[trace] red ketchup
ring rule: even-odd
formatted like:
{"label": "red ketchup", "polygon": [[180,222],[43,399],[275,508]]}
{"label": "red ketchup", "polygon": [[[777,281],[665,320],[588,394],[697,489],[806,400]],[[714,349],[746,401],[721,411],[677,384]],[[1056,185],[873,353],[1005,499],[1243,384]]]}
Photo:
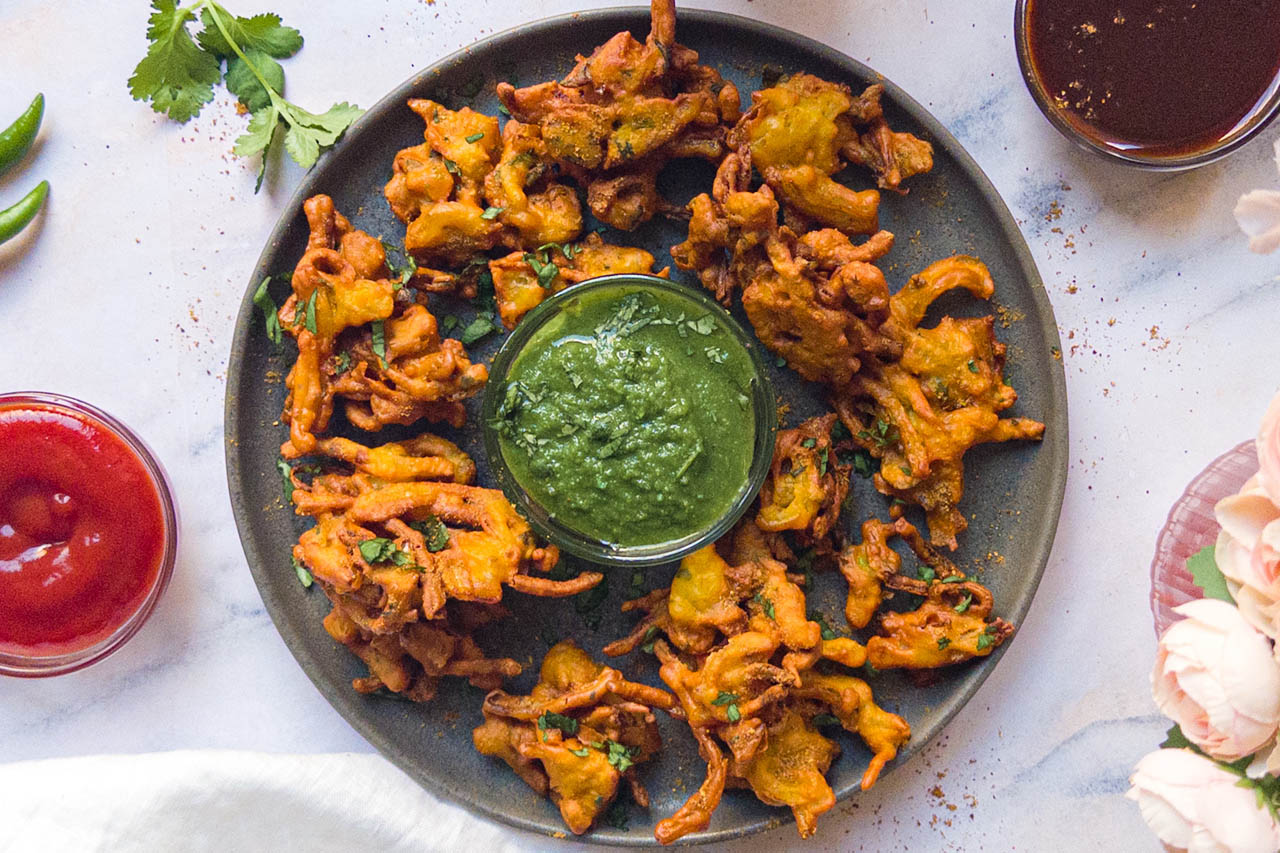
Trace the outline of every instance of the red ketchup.
{"label": "red ketchup", "polygon": [[0,654],[36,657],[63,655],[88,649],[112,635],[138,611],[158,579],[166,548],[165,515],[155,480],[135,450],[102,423],[60,406],[26,402],[15,405],[0,404]]}

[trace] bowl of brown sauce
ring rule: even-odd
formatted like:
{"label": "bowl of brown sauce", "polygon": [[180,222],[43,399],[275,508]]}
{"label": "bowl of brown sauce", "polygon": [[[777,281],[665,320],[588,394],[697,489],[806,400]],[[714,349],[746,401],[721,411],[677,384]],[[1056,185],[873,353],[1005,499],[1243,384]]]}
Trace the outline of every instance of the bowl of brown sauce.
{"label": "bowl of brown sauce", "polygon": [[1134,166],[1171,170],[1191,168],[1212,162],[1239,148],[1261,132],[1280,111],[1280,0],[1018,0],[1015,12],[1016,45],[1022,73],[1031,94],[1052,125],[1085,149]]}

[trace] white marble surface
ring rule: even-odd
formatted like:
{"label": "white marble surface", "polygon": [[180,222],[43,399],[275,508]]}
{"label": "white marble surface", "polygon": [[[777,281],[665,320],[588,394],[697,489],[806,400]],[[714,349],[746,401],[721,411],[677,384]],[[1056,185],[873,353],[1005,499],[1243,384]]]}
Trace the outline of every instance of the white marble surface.
{"label": "white marble surface", "polygon": [[[1023,89],[1014,55],[1009,4],[1001,0],[927,4],[921,0],[697,0],[686,5],[740,13],[818,38],[881,70],[936,113],[984,167],[1016,216],[1037,260],[1060,323],[1071,406],[1071,468],[1059,536],[1035,604],[1001,664],[960,717],[915,760],[825,819],[809,850],[1144,850],[1156,847],[1122,793],[1130,766],[1159,742],[1164,726],[1148,696],[1147,677],[1154,645],[1146,576],[1155,536],[1173,499],[1207,461],[1252,433],[1279,380],[1280,257],[1251,257],[1229,214],[1237,194],[1252,187],[1278,185],[1270,149],[1280,127],[1219,165],[1176,176],[1139,173],[1085,157],[1053,132]],[[0,390],[45,389],[91,399],[139,429],[169,468],[182,512],[182,547],[173,583],[148,626],[121,652],[89,670],[56,679],[0,683],[0,761],[96,753],[220,747],[295,753],[370,749],[329,707],[293,660],[267,617],[238,545],[226,492],[221,439],[224,377],[234,315],[262,241],[301,174],[290,164],[274,170],[268,188],[254,196],[252,166],[229,155],[242,124],[224,94],[197,120],[179,127],[129,99],[124,82],[144,50],[145,2],[6,0],[0,8],[0,119],[15,115],[38,89],[49,98],[39,149],[21,171],[0,179],[0,202],[9,203],[41,177],[54,184],[48,211],[31,235],[0,248]],[[366,105],[433,60],[509,24],[581,8],[575,0],[544,0],[535,6],[502,0],[371,0],[359,3],[237,0],[229,5],[243,14],[272,8],[305,33],[307,47],[286,65],[291,98],[317,109],[339,98]],[[738,846],[791,847],[793,827]],[[554,843],[524,836],[531,848]]]}

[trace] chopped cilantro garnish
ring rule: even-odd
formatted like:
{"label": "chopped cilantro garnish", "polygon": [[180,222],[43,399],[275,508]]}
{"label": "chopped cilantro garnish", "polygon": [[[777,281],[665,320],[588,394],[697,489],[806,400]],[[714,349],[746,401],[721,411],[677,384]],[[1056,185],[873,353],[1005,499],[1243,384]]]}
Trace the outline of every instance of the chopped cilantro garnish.
{"label": "chopped cilantro garnish", "polygon": [[590,753],[590,749],[584,746],[580,749],[570,749],[570,752],[574,755],[580,757],[586,757]]}
{"label": "chopped cilantro garnish", "polygon": [[464,345],[470,345],[480,340],[498,329],[498,326],[491,315],[482,314],[475,317],[463,330],[459,338]]}
{"label": "chopped cilantro garnish", "polygon": [[941,579],[940,583],[950,584],[961,583],[965,582],[965,578],[959,575],[953,575]]}
{"label": "chopped cilantro garnish", "polygon": [[409,554],[398,547],[392,539],[377,537],[362,541],[358,546],[361,555],[365,561],[371,564],[380,563],[389,563],[402,567],[408,567],[412,559]]}
{"label": "chopped cilantro garnish", "polygon": [[722,706],[731,704],[737,702],[739,698],[737,694],[734,693],[721,691],[711,703],[714,706]]}
{"label": "chopped cilantro garnish", "polygon": [[824,615],[820,613],[813,613],[809,615],[809,620],[818,624],[820,628],[821,640],[831,640],[839,637],[836,633],[830,626],[825,619]]}
{"label": "chopped cilantro garnish", "polygon": [[428,551],[435,553],[443,550],[448,547],[449,541],[448,529],[438,517],[431,515],[426,520],[409,522],[409,526],[423,534]]}
{"label": "chopped cilantro garnish", "polygon": [[742,718],[737,704],[729,704],[726,709],[726,716],[730,723],[737,722]]}
{"label": "chopped cilantro garnish", "polygon": [[816,439],[812,437],[808,437],[801,442],[802,447],[811,449],[816,446]]}
{"label": "chopped cilantro garnish", "polygon": [[505,211],[506,207],[496,207],[490,206],[485,209],[481,215],[481,218],[485,220],[491,220],[495,219]]}
{"label": "chopped cilantro garnish", "polygon": [[305,327],[307,331],[313,334],[317,333],[316,308],[316,302],[318,291],[318,287],[310,295],[305,304]]}
{"label": "chopped cilantro garnish", "polygon": [[637,747],[629,747],[616,741],[606,740],[608,762],[617,769],[621,774],[634,765],[633,757],[639,751]]}
{"label": "chopped cilantro garnish", "polygon": [[448,158],[444,158],[444,165],[449,173],[455,176],[459,176],[460,172],[459,168],[455,162]]}
{"label": "chopped cilantro garnish", "polygon": [[376,320],[371,323],[371,343],[374,354],[377,355],[383,365],[386,365],[386,348],[384,322],[381,320]]}
{"label": "chopped cilantro garnish", "polygon": [[780,368],[787,367],[787,361],[785,357],[778,355],[775,360],[775,365]]}
{"label": "chopped cilantro garnish", "polygon": [[979,372],[979,370],[974,360],[970,360],[967,362],[967,366],[970,372],[975,374]]}
{"label": "chopped cilantro garnish", "polygon": [[442,324],[445,331],[451,331],[461,323],[457,315],[449,314],[444,316]]}
{"label": "chopped cilantro garnish", "polygon": [[832,441],[841,441],[852,437],[848,429],[842,421],[836,421],[830,432],[830,437]]}
{"label": "chopped cilantro garnish", "polygon": [[339,352],[335,357],[334,369],[336,374],[341,374],[347,372],[350,368],[350,364],[351,358],[348,352],[344,350]]}
{"label": "chopped cilantro garnish", "polygon": [[292,468],[282,457],[278,457],[276,463],[276,467],[282,479],[282,484],[286,503],[292,502],[294,487],[292,480]]}
{"label": "chopped cilantro garnish", "polygon": [[657,625],[651,625],[646,631],[642,639],[641,650],[646,653],[653,653],[654,645],[659,629]]}
{"label": "chopped cilantro garnish", "polygon": [[271,277],[264,278],[253,297],[253,303],[262,311],[264,320],[266,334],[276,347],[280,347],[282,343],[282,329],[279,322],[277,306],[267,290]]}
{"label": "chopped cilantro garnish", "polygon": [[819,451],[819,475],[824,477],[827,472],[829,464],[829,449],[825,447]]}
{"label": "chopped cilantro garnish", "polygon": [[293,567],[300,583],[305,588],[310,588],[313,583],[313,575],[295,556],[292,560]]}
{"label": "chopped cilantro garnish", "polygon": [[963,613],[968,609],[972,601],[972,594],[966,593],[963,599],[953,608],[956,613]]}
{"label": "chopped cilantro garnish", "polygon": [[937,645],[939,650],[943,650],[947,648],[951,643],[950,639],[946,637],[939,637],[937,640]]}
{"label": "chopped cilantro garnish", "polygon": [[537,719],[537,727],[542,730],[555,728],[560,730],[564,735],[571,736],[577,733],[579,726],[578,720],[558,713],[550,712],[545,712]]}
{"label": "chopped cilantro garnish", "polygon": [[995,641],[995,636],[997,627],[995,623],[989,623],[983,630],[979,636],[976,645],[977,650],[982,651],[994,645]]}
{"label": "chopped cilantro garnish", "polygon": [[899,440],[898,429],[882,419],[878,418],[871,430],[862,430],[857,434],[860,439],[872,442],[881,449],[891,446]]}
{"label": "chopped cilantro garnish", "polygon": [[752,600],[760,606],[767,617],[776,621],[775,610],[773,602],[768,598],[759,593],[755,593]]}
{"label": "chopped cilantro garnish", "polygon": [[464,140],[468,143],[474,143],[479,141],[484,138],[485,135],[484,132],[479,132],[466,136]]}
{"label": "chopped cilantro garnish", "polygon": [[[396,277],[393,283],[393,290],[399,290],[410,281],[417,272],[417,263],[404,249],[382,239],[381,243],[384,247],[385,263]],[[394,252],[403,256],[403,260],[398,260],[392,256]]]}
{"label": "chopped cilantro garnish", "polygon": [[932,582],[936,576],[936,571],[931,566],[925,565],[920,567],[919,572],[919,578],[926,582]]}
{"label": "chopped cilantro garnish", "polygon": [[864,449],[859,448],[852,456],[852,463],[854,471],[862,478],[869,478],[873,476],[876,470],[876,465],[874,459],[869,452]]}

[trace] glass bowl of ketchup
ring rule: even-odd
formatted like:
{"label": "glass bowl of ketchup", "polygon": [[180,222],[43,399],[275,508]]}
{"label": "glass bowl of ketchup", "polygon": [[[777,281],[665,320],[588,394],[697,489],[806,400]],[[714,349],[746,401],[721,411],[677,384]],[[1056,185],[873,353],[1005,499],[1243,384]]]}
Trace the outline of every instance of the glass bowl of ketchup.
{"label": "glass bowl of ketchup", "polygon": [[1039,108],[1059,131],[1085,149],[1140,168],[1173,170],[1197,167],[1221,158],[1254,138],[1280,111],[1280,0],[1018,0],[1015,12],[1015,40],[1023,77]]}
{"label": "glass bowl of ketchup", "polygon": [[177,549],[177,518],[163,468],[139,438],[123,424],[98,408],[65,396],[35,392],[0,394],[0,675],[31,677],[57,675],[81,669],[111,654],[135,634],[153,610],[172,575]]}

